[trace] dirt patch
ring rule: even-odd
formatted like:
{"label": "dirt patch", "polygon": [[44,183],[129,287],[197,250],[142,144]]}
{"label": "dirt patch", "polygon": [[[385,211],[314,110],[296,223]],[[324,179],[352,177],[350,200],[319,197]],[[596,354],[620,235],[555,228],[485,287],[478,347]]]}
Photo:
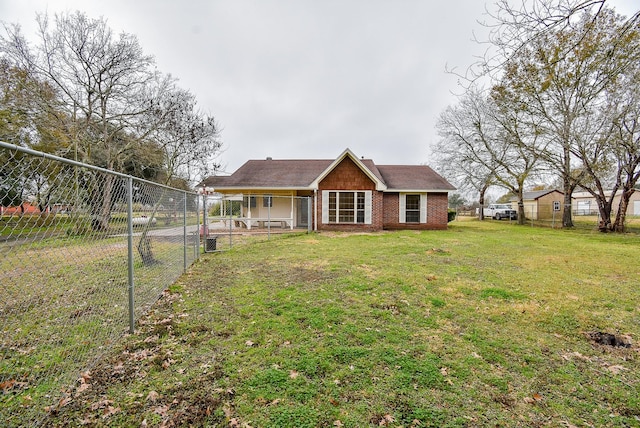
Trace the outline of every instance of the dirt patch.
{"label": "dirt patch", "polygon": [[626,335],[618,335],[610,333],[604,332],[590,332],[586,335],[595,343],[602,345],[614,347],[630,348],[632,345],[632,341],[630,337]]}

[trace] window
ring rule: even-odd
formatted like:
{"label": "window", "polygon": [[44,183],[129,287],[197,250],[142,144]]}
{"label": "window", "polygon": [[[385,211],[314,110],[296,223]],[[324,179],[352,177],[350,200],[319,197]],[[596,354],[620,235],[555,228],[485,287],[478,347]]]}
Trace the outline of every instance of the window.
{"label": "window", "polygon": [[350,192],[340,192],[338,195],[339,204],[338,209],[338,222],[343,223],[354,223],[354,210],[355,206],[354,199],[354,193]]}
{"label": "window", "polygon": [[323,191],[322,195],[323,199],[323,223],[344,223],[371,224],[371,205],[372,191]]}
{"label": "window", "polygon": [[335,223],[336,221],[337,205],[337,192],[329,192],[328,213],[329,216],[328,221],[330,223]]}
{"label": "window", "polygon": [[410,195],[406,195],[405,210],[405,221],[408,223],[420,223],[420,195],[416,194],[412,194]]}
{"label": "window", "polygon": [[255,208],[256,206],[256,197],[254,196],[244,196],[243,199],[243,206],[246,207]]}
{"label": "window", "polygon": [[427,223],[427,212],[426,208],[427,204],[427,194],[414,194],[400,193],[399,198],[399,223]]}
{"label": "window", "polygon": [[273,199],[271,195],[264,195],[263,198],[263,207],[273,207]]}

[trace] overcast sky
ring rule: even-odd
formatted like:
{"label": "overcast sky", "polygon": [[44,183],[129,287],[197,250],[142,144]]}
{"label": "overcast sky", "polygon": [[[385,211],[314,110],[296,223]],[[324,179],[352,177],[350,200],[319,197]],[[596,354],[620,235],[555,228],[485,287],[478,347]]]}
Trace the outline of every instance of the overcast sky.
{"label": "overcast sky", "polygon": [[[483,28],[476,21],[486,19],[485,8],[493,9],[493,1],[473,0],[434,1],[430,0],[224,0],[108,0],[0,0],[0,20],[11,23],[20,23],[27,37],[34,35],[36,13],[84,12],[91,18],[104,17],[114,31],[135,34],[145,52],[155,56],[159,70],[178,78],[181,86],[194,93],[202,110],[214,116],[221,127],[225,150],[220,159],[226,171],[232,172],[249,159],[336,158],[346,148],[379,164],[428,164],[432,145],[439,140],[434,126],[440,111],[456,101],[452,93],[459,89],[456,77],[446,72],[447,66],[465,70],[484,49],[473,41],[473,34],[483,34]],[[637,0],[609,0],[619,13],[630,15],[638,9]]]}

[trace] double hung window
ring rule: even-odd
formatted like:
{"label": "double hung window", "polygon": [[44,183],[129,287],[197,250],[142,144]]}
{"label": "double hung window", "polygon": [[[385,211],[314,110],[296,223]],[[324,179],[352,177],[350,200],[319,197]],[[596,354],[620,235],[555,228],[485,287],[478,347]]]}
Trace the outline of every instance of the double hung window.
{"label": "double hung window", "polygon": [[426,201],[427,195],[425,194],[400,193],[399,198],[399,223],[426,223],[427,221]]}
{"label": "double hung window", "polygon": [[323,191],[323,223],[344,223],[367,224],[371,224],[371,199],[372,195],[371,191]]}

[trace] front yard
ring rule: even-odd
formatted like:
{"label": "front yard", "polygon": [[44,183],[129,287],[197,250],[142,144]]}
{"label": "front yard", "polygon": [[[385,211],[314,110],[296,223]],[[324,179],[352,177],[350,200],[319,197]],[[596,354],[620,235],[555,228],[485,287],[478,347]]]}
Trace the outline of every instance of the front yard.
{"label": "front yard", "polygon": [[[562,426],[640,426],[640,291],[639,236],[529,228],[499,222],[455,221],[447,231],[281,236],[221,253],[208,254],[164,294],[157,306],[139,324],[138,331],[89,371],[78,376],[78,382],[51,411],[47,424],[55,426],[137,426],[325,427]],[[601,333],[613,334],[620,346],[598,343]]]}

